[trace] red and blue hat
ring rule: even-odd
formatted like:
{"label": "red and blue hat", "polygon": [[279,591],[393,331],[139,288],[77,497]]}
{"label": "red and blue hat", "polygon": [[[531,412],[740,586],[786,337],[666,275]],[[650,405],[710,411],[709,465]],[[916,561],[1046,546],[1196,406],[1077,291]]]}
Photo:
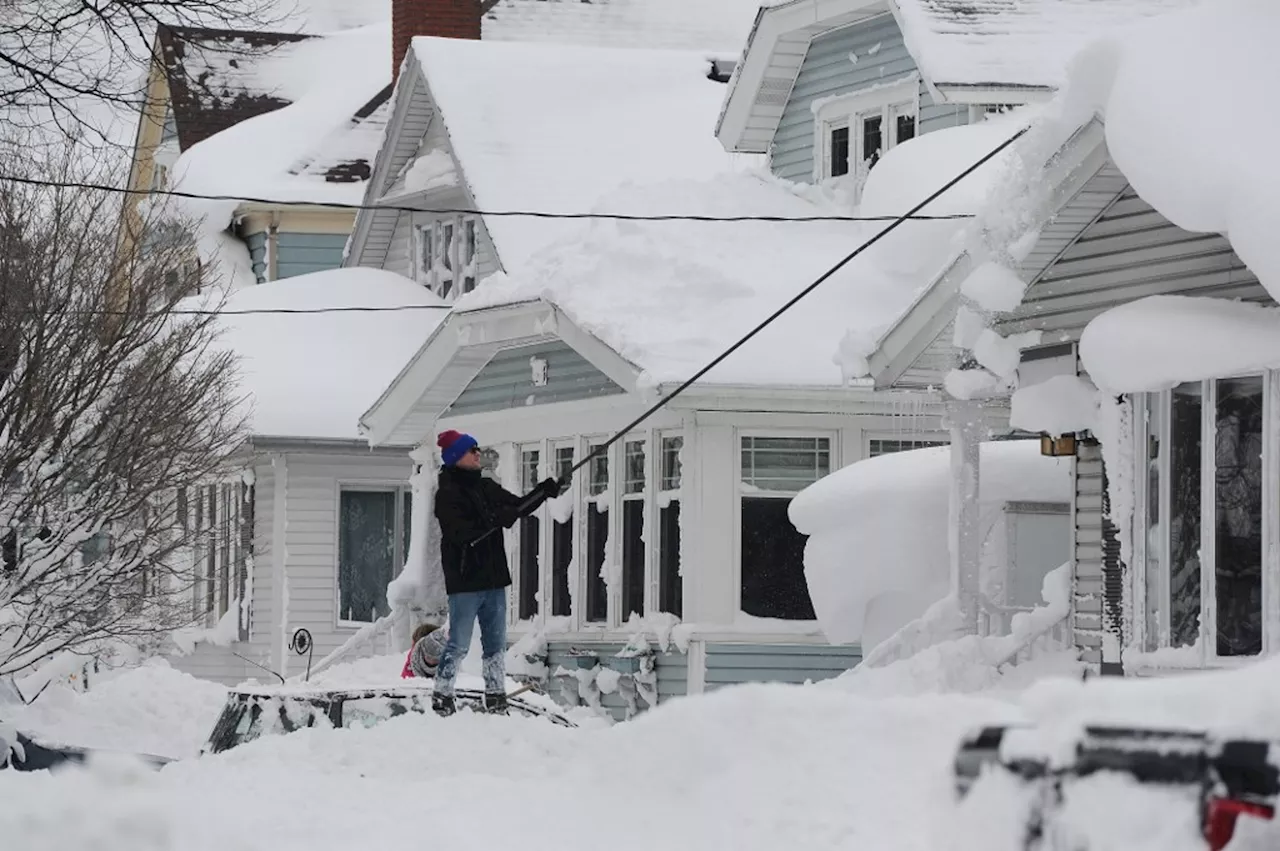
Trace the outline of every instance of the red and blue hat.
{"label": "red and blue hat", "polygon": [[473,436],[453,430],[448,430],[438,435],[437,444],[441,450],[443,463],[447,466],[456,465],[469,451],[478,446],[478,442]]}

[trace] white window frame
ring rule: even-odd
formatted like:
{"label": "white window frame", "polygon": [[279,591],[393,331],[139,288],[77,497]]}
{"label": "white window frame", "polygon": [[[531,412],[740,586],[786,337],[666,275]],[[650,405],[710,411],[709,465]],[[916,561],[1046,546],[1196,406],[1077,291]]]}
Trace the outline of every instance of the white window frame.
{"label": "white window frame", "polygon": [[[478,217],[469,215],[414,220],[411,232],[411,254],[413,262],[413,279],[450,303],[464,294],[463,288],[470,282],[470,288],[466,292],[472,291],[479,283],[480,225]],[[469,227],[474,236],[471,258],[466,258],[466,236]],[[449,263],[448,280],[451,289],[446,296],[442,291],[446,280],[445,259]],[[468,277],[465,269],[474,261],[476,267],[474,276]],[[452,236],[446,246],[445,233],[447,227],[452,229]],[[430,234],[430,246],[426,237]]]}
{"label": "white window frame", "polygon": [[[742,459],[744,438],[799,438],[828,440],[828,476],[838,470],[841,453],[839,430],[828,429],[735,428],[733,434],[734,470],[733,539],[732,545],[733,591],[735,598],[736,612],[742,613],[742,499],[747,496],[793,500],[800,492],[780,491],[749,491],[744,490]],[[817,621],[796,621],[791,623],[813,623]]]}
{"label": "white window frame", "polygon": [[[683,429],[666,429],[653,432],[650,440],[652,447],[651,480],[652,484],[646,534],[646,540],[649,544],[650,575],[647,587],[646,613],[661,614],[661,563],[662,543],[660,517],[663,500],[679,502],[683,518],[686,507],[683,496],[686,474],[682,452],[688,441]],[[663,468],[666,440],[679,439],[683,441],[678,457],[680,485],[673,489],[664,489]],[[683,529],[680,535],[681,562],[678,578],[682,585],[681,591],[682,609],[685,597],[683,585],[685,565],[683,559]],[[683,610],[679,619],[683,620]]]}
{"label": "white window frame", "polygon": [[[1200,661],[1203,666],[1225,667],[1249,664],[1280,649],[1280,636],[1268,614],[1280,603],[1280,519],[1277,514],[1280,485],[1280,448],[1269,438],[1280,423],[1280,371],[1270,370],[1215,377],[1201,382],[1201,454],[1200,603],[1199,631]],[[1217,380],[1253,377],[1261,375],[1263,384],[1262,505],[1261,555],[1262,649],[1258,656],[1219,656],[1217,652],[1216,559],[1216,524],[1203,520],[1216,514],[1216,458]],[[1146,461],[1149,411],[1158,404],[1162,413],[1158,436],[1162,448],[1159,461],[1159,521],[1162,532],[1158,540],[1160,573],[1156,585],[1159,633],[1151,645],[1158,649],[1170,647],[1171,592],[1169,578],[1170,553],[1168,535],[1171,507],[1170,489],[1171,475],[1171,390],[1134,395],[1131,401],[1133,462],[1134,500],[1131,527],[1132,555],[1131,580],[1127,591],[1132,602],[1133,646],[1136,650],[1148,646],[1146,615],[1149,602],[1147,592],[1149,540],[1147,510],[1150,495]]]}
{"label": "white window frame", "polygon": [[[582,516],[577,518],[577,538],[576,543],[580,542],[576,560],[579,566],[573,579],[578,589],[575,599],[573,622],[576,630],[606,632],[615,625],[620,604],[614,600],[620,597],[620,589],[606,584],[606,613],[603,621],[587,621],[589,587],[588,518],[595,509],[596,497],[592,496],[590,487],[592,467],[590,463],[583,467],[584,480],[580,489],[580,498],[574,510]],[[604,452],[608,470],[608,483],[605,494],[608,498],[607,524],[607,538],[604,557],[605,566],[613,561],[617,552],[620,531],[618,519],[619,489],[619,441]],[[606,441],[609,435],[587,435],[579,438],[579,459],[587,458],[593,447]]]}
{"label": "white window frame", "polygon": [[[520,528],[523,518],[516,522],[514,540],[515,561],[512,567],[512,604],[508,611],[508,623],[513,626],[541,622],[545,619],[544,604],[549,605],[549,599],[544,590],[544,576],[550,573],[546,556],[549,522],[549,512],[545,504],[529,515],[539,519],[537,543],[538,557],[536,613],[529,619],[521,619],[520,614],[520,602],[523,591],[523,575],[522,564],[525,553],[523,549],[524,541]],[[514,443],[517,468],[517,496],[527,493],[546,476],[547,462],[546,441]],[[525,478],[525,452],[538,452],[538,458],[532,483],[526,483]]]}
{"label": "white window frame", "polygon": [[[569,492],[573,507],[573,515],[569,525],[571,532],[571,548],[570,573],[568,577],[570,614],[571,620],[578,615],[576,601],[580,599],[578,588],[578,580],[572,569],[580,562],[579,522],[583,505],[582,501],[585,490],[580,487],[581,475],[570,476]],[[554,520],[548,508],[546,514],[545,529],[542,534],[541,585],[545,605],[540,605],[540,614],[542,619],[566,617],[553,612],[555,588],[554,577]],[[554,438],[545,441],[544,469],[547,477],[559,477],[557,455],[560,449],[573,449],[573,464],[581,458],[579,442],[576,438]]]}
{"label": "white window frame", "polygon": [[864,432],[863,437],[863,459],[869,459],[876,456],[872,456],[872,444],[876,442],[915,443],[921,443],[932,444],[927,446],[913,446],[908,448],[891,450],[887,452],[881,452],[880,455],[886,455],[926,448],[936,448],[940,446],[949,446],[950,438],[948,434],[943,432],[917,432],[908,434],[884,432],[880,433]]}
{"label": "white window frame", "polygon": [[[638,502],[642,503],[641,595],[639,616],[643,618],[654,609],[650,587],[653,575],[654,505],[654,451],[652,431],[629,433],[618,441],[621,479],[617,491],[615,502],[619,514],[617,522],[619,541],[617,552],[620,579],[617,591],[617,609],[612,620],[622,627],[631,613],[623,610],[622,587],[625,583],[624,547],[621,540],[625,530],[623,514],[627,502]],[[644,452],[643,487],[638,494],[625,494],[626,456],[628,444],[641,443]]]}
{"label": "white window frame", "polygon": [[393,559],[393,579],[399,576],[403,568],[408,545],[405,535],[404,522],[404,500],[406,495],[411,495],[411,487],[407,483],[380,481],[372,482],[343,480],[336,483],[334,492],[333,579],[333,622],[336,629],[363,628],[374,621],[349,620],[342,617],[340,564],[341,552],[341,500],[343,491],[360,492],[396,493]]}
{"label": "white window frame", "polygon": [[854,176],[860,186],[868,171],[860,165],[866,160],[863,144],[860,119],[878,112],[882,118],[882,156],[897,145],[895,118],[900,115],[911,115],[916,121],[915,135],[920,135],[919,116],[920,77],[914,74],[903,79],[849,94],[826,98],[814,104],[814,146],[813,181],[817,183],[831,178],[830,143],[831,131],[845,126],[849,127],[849,170],[846,176]]}

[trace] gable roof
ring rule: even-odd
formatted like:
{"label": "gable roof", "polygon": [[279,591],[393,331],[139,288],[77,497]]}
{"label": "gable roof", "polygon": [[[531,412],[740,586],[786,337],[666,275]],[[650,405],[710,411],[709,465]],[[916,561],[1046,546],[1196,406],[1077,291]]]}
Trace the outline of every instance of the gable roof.
{"label": "gable roof", "polygon": [[589,2],[570,2],[551,0],[501,0],[482,18],[482,38],[486,40],[537,41],[610,47],[704,50],[736,56],[746,36],[760,0],[593,0]]}
{"label": "gable roof", "polygon": [[[629,49],[505,42],[493,43],[434,38],[415,38],[410,57],[418,63],[471,197],[480,210],[533,210],[576,214],[593,210],[598,199],[621,184],[704,177],[733,169],[734,163],[708,131],[724,87],[708,77],[710,65],[702,52]],[[577,225],[573,220],[495,216],[485,218],[485,225],[505,268],[518,268],[537,250]],[[424,151],[418,160],[441,156],[439,151]]]}
{"label": "gable roof", "polygon": [[892,12],[924,80],[943,102],[992,102],[993,90],[1001,91],[1001,102],[1020,103],[1042,100],[1065,81],[1067,65],[1072,56],[1100,33],[1112,33],[1148,18],[1192,5],[1197,0],[789,0],[761,8],[722,110],[716,133],[729,150],[756,150],[741,146],[748,121],[758,129],[762,122],[775,128],[811,41],[820,35],[887,11]]}

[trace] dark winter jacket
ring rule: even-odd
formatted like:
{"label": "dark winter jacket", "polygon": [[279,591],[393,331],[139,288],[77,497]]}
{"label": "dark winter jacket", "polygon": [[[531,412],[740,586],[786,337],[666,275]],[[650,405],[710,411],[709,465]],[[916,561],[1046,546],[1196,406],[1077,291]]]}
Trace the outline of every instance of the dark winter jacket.
{"label": "dark winter jacket", "polygon": [[434,510],[441,529],[442,564],[448,595],[504,588],[512,584],[502,533],[493,529],[510,528],[521,517],[534,511],[546,498],[537,491],[524,498],[514,495],[476,471],[446,465],[440,472]]}

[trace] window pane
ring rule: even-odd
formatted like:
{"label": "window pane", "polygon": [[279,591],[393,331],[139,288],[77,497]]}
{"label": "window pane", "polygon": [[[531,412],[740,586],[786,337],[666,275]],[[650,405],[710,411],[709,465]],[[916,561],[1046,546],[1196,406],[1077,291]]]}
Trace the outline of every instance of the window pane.
{"label": "window pane", "polygon": [[540,517],[527,515],[519,520],[520,561],[519,566],[519,595],[518,618],[524,620],[535,617],[538,613],[539,567]]}
{"label": "window pane", "polygon": [[1169,523],[1170,593],[1171,602],[1170,625],[1170,646],[1188,646],[1196,643],[1199,627],[1201,581],[1200,575],[1201,473],[1201,384],[1194,383],[1179,386],[1172,391],[1171,415],[1170,478],[1171,500]]}
{"label": "window pane", "polygon": [[411,541],[412,525],[412,492],[406,488],[402,493],[403,504],[402,511],[402,532],[401,551],[397,560],[397,568],[402,567],[407,557]]}
{"label": "window pane", "polygon": [[879,115],[861,117],[862,143],[862,155],[865,166],[869,169],[877,163],[882,151],[883,143],[883,117]]}
{"label": "window pane", "polygon": [[521,452],[521,486],[524,491],[529,491],[539,482],[540,450],[534,449],[526,449]]}
{"label": "window pane", "polygon": [[1217,653],[1221,656],[1255,655],[1262,651],[1262,491],[1263,379],[1258,376],[1217,381],[1217,397],[1215,453],[1215,548],[1214,571],[1216,587]]}
{"label": "window pane", "polygon": [[660,490],[665,491],[677,490],[681,487],[682,475],[681,452],[683,444],[683,436],[663,437],[662,442],[661,469],[661,479]]}
{"label": "window pane", "polygon": [[914,115],[903,115],[901,114],[896,116],[896,134],[895,138],[896,144],[901,144],[915,137],[915,131],[916,119]]}
{"label": "window pane", "polygon": [[642,499],[624,501],[623,506],[623,538],[622,555],[623,559],[622,618],[624,623],[631,613],[641,616],[644,614],[645,550],[643,535],[644,509],[645,503]]}
{"label": "window pane", "polygon": [[434,233],[432,225],[419,228],[421,257],[420,258],[420,264],[421,270],[424,275],[429,275],[432,270],[434,262]]}
{"label": "window pane", "polygon": [[803,555],[806,538],[789,521],[787,510],[790,500],[773,498],[748,498],[742,498],[741,515],[741,608],[744,613],[754,616],[792,620],[810,620],[815,618],[803,571]]}
{"label": "window pane", "polygon": [[1145,621],[1145,650],[1151,651],[1160,647],[1161,613],[1164,605],[1162,591],[1163,566],[1161,562],[1162,537],[1163,531],[1160,515],[1160,467],[1163,448],[1160,444],[1161,423],[1164,417],[1162,402],[1158,396],[1150,395],[1147,414],[1147,477],[1145,594],[1146,598]]}
{"label": "window pane", "polygon": [[946,441],[932,440],[886,440],[874,439],[869,441],[869,457],[876,457],[881,455],[924,448],[948,445]]}
{"label": "window pane", "polygon": [[830,472],[830,441],[826,438],[774,438],[744,437],[742,444],[742,481],[749,486],[765,490],[784,492],[797,492]]}
{"label": "window pane", "polygon": [[[607,490],[609,482],[608,469],[608,453],[606,451],[593,456],[588,466],[590,472],[588,493],[592,496],[598,495]],[[599,444],[592,444],[591,448],[593,452],[598,448]]]}
{"label": "window pane", "polygon": [[389,613],[385,595],[386,589],[394,574],[394,560],[396,495],[393,491],[377,492],[343,491],[340,497],[339,552],[339,618],[350,621],[370,621]]}
{"label": "window pane", "polygon": [[587,602],[585,616],[586,622],[604,622],[607,617],[607,587],[601,574],[604,565],[608,530],[608,514],[597,510],[593,507],[587,507]]}
{"label": "window pane", "polygon": [[[553,522],[552,535],[552,604],[551,615],[558,617],[571,615],[570,575],[573,558],[573,523],[571,512],[564,522]],[[555,476],[566,477],[574,464],[575,453],[573,447],[558,447],[555,451]]]}
{"label": "window pane", "polygon": [[659,510],[660,535],[659,568],[659,610],[682,618],[682,578],[680,574],[680,502],[675,499]]}
{"label": "window pane", "polygon": [[830,161],[829,176],[836,177],[846,175],[849,170],[849,128],[845,126],[831,129],[829,141]]}
{"label": "window pane", "polygon": [[624,481],[624,494],[642,494],[645,489],[645,444],[643,440],[637,441],[628,441],[625,448]]}

